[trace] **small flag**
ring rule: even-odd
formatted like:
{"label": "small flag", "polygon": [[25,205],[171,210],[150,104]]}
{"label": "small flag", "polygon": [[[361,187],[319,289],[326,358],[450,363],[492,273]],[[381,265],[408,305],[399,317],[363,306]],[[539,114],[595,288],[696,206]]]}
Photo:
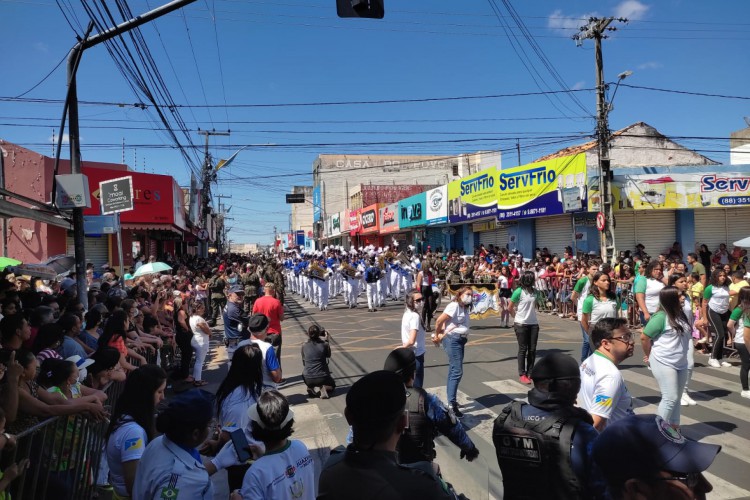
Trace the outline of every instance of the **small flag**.
{"label": "small flag", "polygon": [[241,148],[232,155],[231,155],[229,159],[225,160],[219,160],[219,161],[216,166],[216,171],[230,164],[245,147]]}

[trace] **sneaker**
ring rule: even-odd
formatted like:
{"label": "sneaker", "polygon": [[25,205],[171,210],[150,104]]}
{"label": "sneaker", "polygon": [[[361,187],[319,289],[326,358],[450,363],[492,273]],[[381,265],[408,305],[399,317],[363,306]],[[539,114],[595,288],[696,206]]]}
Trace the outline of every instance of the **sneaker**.
{"label": "sneaker", "polygon": [[720,362],[716,359],[710,358],[708,361],[708,365],[715,368],[720,368],[721,366]]}
{"label": "sneaker", "polygon": [[732,364],[728,362],[724,361],[721,361],[720,365],[722,366],[720,367],[732,367]]}
{"label": "sneaker", "polygon": [[682,393],[681,402],[681,406],[693,406],[697,405],[697,402],[691,398],[687,392]]}
{"label": "sneaker", "polygon": [[322,386],[320,389],[320,399],[329,399],[329,395],[325,386]]}
{"label": "sneaker", "polygon": [[458,418],[459,418],[463,417],[463,413],[459,410],[459,407],[457,403],[453,403],[451,406],[451,409],[454,415]]}
{"label": "sneaker", "polygon": [[519,379],[521,383],[526,384],[531,384],[532,381],[531,380],[526,374],[522,374]]}
{"label": "sneaker", "polygon": [[320,396],[320,390],[317,386],[313,388],[309,388],[307,389],[307,393],[310,398],[316,398]]}
{"label": "sneaker", "polygon": [[740,392],[741,397],[742,397],[750,399],[750,390],[744,390]]}

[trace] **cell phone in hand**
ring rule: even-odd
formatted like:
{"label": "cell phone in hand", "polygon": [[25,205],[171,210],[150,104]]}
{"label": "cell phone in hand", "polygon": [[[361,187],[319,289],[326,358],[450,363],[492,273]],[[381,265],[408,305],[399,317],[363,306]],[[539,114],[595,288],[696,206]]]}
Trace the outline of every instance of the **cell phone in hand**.
{"label": "cell phone in hand", "polygon": [[249,444],[244,433],[244,429],[236,429],[230,433],[230,436],[237,455],[239,459],[239,461],[244,463],[253,457],[248,449]]}

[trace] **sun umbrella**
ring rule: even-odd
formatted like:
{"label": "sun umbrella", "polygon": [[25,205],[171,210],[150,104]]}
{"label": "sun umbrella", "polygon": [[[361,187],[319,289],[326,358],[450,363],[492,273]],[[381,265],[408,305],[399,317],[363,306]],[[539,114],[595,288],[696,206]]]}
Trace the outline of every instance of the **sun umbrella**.
{"label": "sun umbrella", "polygon": [[7,257],[0,257],[0,272],[8,266],[13,266],[21,264],[21,261]]}
{"label": "sun umbrella", "polygon": [[161,262],[145,263],[134,273],[133,277],[139,277],[144,275],[155,274],[157,273],[171,271],[172,269],[168,264]]}
{"label": "sun umbrella", "polygon": [[734,242],[733,245],[737,247],[744,248],[750,248],[750,236],[745,238],[744,238]]}
{"label": "sun umbrella", "polygon": [[59,274],[65,274],[71,271],[75,266],[75,257],[67,255],[58,255],[49,258],[41,263],[52,268]]}
{"label": "sun umbrella", "polygon": [[27,275],[44,279],[55,279],[58,275],[57,271],[51,267],[41,264],[20,264],[13,266],[7,266],[7,270],[17,275]]}

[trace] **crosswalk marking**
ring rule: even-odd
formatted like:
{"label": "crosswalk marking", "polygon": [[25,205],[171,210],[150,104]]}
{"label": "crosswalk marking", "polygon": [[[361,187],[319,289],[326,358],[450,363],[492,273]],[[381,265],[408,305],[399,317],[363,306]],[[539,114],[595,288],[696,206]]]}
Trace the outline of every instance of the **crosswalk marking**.
{"label": "crosswalk marking", "polygon": [[498,393],[503,394],[513,399],[521,400],[527,403],[527,394],[531,387],[523,384],[514,380],[504,379],[505,380],[485,381],[484,384]]}
{"label": "crosswalk marking", "polygon": [[712,485],[714,489],[708,495],[711,500],[731,500],[746,499],[750,497],[750,491],[746,490],[731,483],[709,472],[704,472],[703,474]]}
{"label": "crosswalk marking", "polygon": [[693,370],[691,381],[693,381],[706,384],[711,386],[729,390],[733,392],[740,392],[741,387],[738,375],[731,380],[716,376],[710,375],[701,370]]}

